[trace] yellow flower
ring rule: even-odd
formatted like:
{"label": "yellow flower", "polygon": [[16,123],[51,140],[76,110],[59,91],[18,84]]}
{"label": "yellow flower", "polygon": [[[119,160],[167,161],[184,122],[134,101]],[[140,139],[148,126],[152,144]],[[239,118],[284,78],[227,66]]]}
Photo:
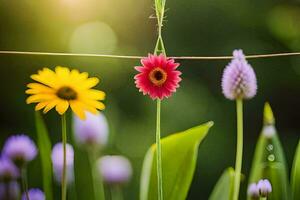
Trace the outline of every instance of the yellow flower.
{"label": "yellow flower", "polygon": [[69,68],[57,66],[54,71],[47,68],[38,71],[38,74],[31,75],[32,79],[39,83],[30,83],[26,86],[30,89],[26,89],[26,93],[31,95],[26,100],[27,104],[33,103],[37,103],[35,110],[37,111],[43,109],[43,112],[46,113],[50,110],[55,107],[57,112],[61,115],[65,113],[70,106],[74,113],[80,117],[81,119],[85,119],[85,110],[93,113],[97,113],[97,109],[102,110],[106,107],[100,100],[104,100],[106,94],[102,91],[96,90],[91,88],[97,85],[100,79],[93,77],[89,78],[86,72],[81,73],[77,70],[74,69],[70,71]]}

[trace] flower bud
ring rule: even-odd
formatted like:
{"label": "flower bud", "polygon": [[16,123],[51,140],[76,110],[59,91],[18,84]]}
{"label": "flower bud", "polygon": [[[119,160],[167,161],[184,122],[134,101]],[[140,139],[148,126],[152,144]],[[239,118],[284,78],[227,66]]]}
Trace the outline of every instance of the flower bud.
{"label": "flower bud", "polygon": [[259,190],[256,183],[253,183],[248,186],[247,194],[251,199],[252,200],[258,200],[260,196],[259,191]]}
{"label": "flower bud", "polygon": [[233,54],[233,58],[231,62],[227,65],[223,73],[222,82],[222,87],[223,93],[225,97],[231,100],[234,100],[239,98],[242,99],[249,99],[255,96],[256,94],[257,89],[257,85],[256,76],[254,71],[250,64],[249,65],[242,50],[234,50]]}
{"label": "flower bud", "polygon": [[111,185],[118,184],[123,184],[129,181],[132,175],[132,167],[128,159],[122,156],[104,156],[97,161],[97,167],[102,177],[104,182]]}
{"label": "flower bud", "polygon": [[[53,147],[51,156],[52,160],[54,176],[55,176],[55,180],[59,183],[61,183],[63,172],[63,159],[64,161],[63,152],[63,145],[62,143],[58,143]],[[70,144],[66,144],[66,158],[67,178],[67,182],[70,183],[74,180],[74,152],[73,148]]]}
{"label": "flower bud", "polygon": [[9,159],[5,158],[0,158],[0,181],[5,182],[5,183],[9,182],[18,178],[20,174],[19,171],[19,170]]}
{"label": "flower bud", "polygon": [[[31,188],[28,192],[28,195],[30,200],[44,200],[46,199],[45,195],[40,189],[34,188],[32,190]],[[27,200],[26,195],[27,194],[23,193],[22,198],[22,200]]]}
{"label": "flower bud", "polygon": [[100,113],[94,114],[90,113],[86,113],[86,120],[82,120],[76,116],[74,116],[74,122],[75,138],[78,143],[82,145],[91,146],[95,148],[98,148],[106,145],[107,144],[108,136],[108,132],[109,130],[106,118],[105,118],[104,114]]}
{"label": "flower bud", "polygon": [[28,136],[24,135],[16,135],[8,138],[5,143],[3,149],[3,155],[8,158],[12,160],[18,167],[22,167],[28,162],[32,160],[36,157],[37,153],[37,149],[35,144],[34,143]]}
{"label": "flower bud", "polygon": [[272,187],[270,182],[268,181],[270,180],[264,179],[263,179],[259,181],[257,185],[257,186],[259,190],[260,195],[263,197],[267,197],[272,191]]}

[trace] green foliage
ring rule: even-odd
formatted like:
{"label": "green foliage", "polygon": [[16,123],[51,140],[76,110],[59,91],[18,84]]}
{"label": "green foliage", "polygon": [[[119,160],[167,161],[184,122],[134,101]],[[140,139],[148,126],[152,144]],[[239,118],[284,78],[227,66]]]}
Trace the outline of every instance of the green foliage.
{"label": "green foliage", "polygon": [[88,157],[87,153],[86,152],[79,149],[78,147],[74,146],[74,152],[76,156],[74,158],[74,164],[75,182],[78,200],[79,199],[94,199],[94,195],[92,181],[92,177],[89,164]]}
{"label": "green foliage", "polygon": [[[185,200],[193,177],[196,165],[199,144],[204,138],[213,124],[213,122],[210,122],[167,137],[161,140],[162,148],[163,183],[164,197],[167,200]],[[157,200],[157,184],[156,161],[156,145],[152,145],[145,156],[141,178],[140,195],[140,200]]]}
{"label": "green foliage", "polygon": [[275,122],[271,108],[268,103],[265,105],[264,120],[264,126],[258,141],[256,148],[249,180],[249,184],[259,181],[261,179],[269,179],[272,185],[272,192],[268,198],[268,200],[278,200],[289,199],[289,183],[288,179],[287,166],[283,149],[276,131],[275,126]]}
{"label": "green foliage", "polygon": [[300,199],[300,140],[297,149],[295,153],[295,157],[294,159],[293,166],[291,174],[291,180],[292,198],[293,200],[297,200]]}
{"label": "green foliage", "polygon": [[47,200],[51,200],[53,199],[52,186],[52,173],[51,152],[51,143],[46,126],[44,122],[40,113],[39,112],[35,112],[35,118],[37,137],[37,141],[42,168],[43,188]]}
{"label": "green foliage", "polygon": [[300,10],[298,6],[284,5],[278,5],[280,6],[275,6],[270,12],[267,22],[268,25],[272,34],[276,37],[282,42],[291,48],[295,50],[299,50],[300,39],[300,26],[298,22],[300,20],[300,16],[299,12]]}
{"label": "green foliage", "polygon": [[233,168],[229,168],[225,170],[217,183],[214,188],[209,199],[210,200],[230,200],[233,198],[234,182],[235,173]]}

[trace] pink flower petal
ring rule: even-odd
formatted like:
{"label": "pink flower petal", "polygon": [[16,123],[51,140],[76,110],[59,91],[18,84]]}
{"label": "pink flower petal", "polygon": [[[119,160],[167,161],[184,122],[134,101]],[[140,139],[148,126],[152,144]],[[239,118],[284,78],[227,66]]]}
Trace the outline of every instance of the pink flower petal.
{"label": "pink flower petal", "polygon": [[[179,86],[179,82],[181,81],[180,75],[183,73],[175,69],[181,64],[177,63],[176,64],[174,59],[169,59],[162,54],[156,55],[149,54],[148,57],[142,58],[141,61],[142,66],[134,67],[140,73],[134,76],[136,86],[144,95],[148,94],[152,99],[162,99],[170,97],[176,90]],[[159,67],[163,72],[165,76],[164,82],[161,84],[161,79],[156,81],[152,81],[154,77],[149,78],[151,72]]]}

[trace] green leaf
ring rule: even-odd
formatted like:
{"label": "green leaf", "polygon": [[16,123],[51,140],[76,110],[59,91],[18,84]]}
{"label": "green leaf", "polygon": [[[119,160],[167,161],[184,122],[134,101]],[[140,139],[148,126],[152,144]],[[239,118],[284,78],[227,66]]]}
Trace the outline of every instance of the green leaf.
{"label": "green leaf", "polygon": [[84,199],[91,200],[95,200],[94,192],[93,187],[93,180],[90,163],[88,157],[89,156],[86,150],[77,144],[75,137],[74,123],[74,119],[73,115],[70,115],[69,121],[71,122],[70,125],[70,139],[69,141],[72,145],[74,149],[74,173],[75,179],[74,184],[70,190],[76,191],[76,194],[72,196],[74,197],[69,196],[71,200],[79,200]]}
{"label": "green leaf", "polygon": [[231,200],[233,195],[234,183],[234,175],[235,173],[233,168],[227,168],[229,169],[225,170],[217,183],[214,188],[209,200]]}
{"label": "green leaf", "polygon": [[300,140],[296,151],[295,154],[292,170],[291,175],[291,184],[292,194],[293,200],[297,200],[300,199]]}
{"label": "green leaf", "polygon": [[53,199],[52,184],[52,173],[51,152],[51,143],[46,126],[43,119],[42,118],[41,114],[39,112],[35,112],[35,119],[37,135],[37,141],[42,168],[43,188],[47,200],[51,200]]}
{"label": "green leaf", "polygon": [[275,122],[273,114],[270,106],[267,102],[265,105],[264,120],[264,126],[255,149],[255,153],[253,161],[249,180],[249,184],[259,181],[261,179],[269,179],[272,185],[272,192],[268,198],[268,200],[278,200],[289,199],[289,191],[290,191],[288,178],[287,167],[286,161],[283,149],[275,127]]}
{"label": "green leaf", "polygon": [[[199,144],[205,137],[213,123],[212,121],[207,123],[167,137],[161,140],[162,148],[163,183],[164,197],[167,200],[185,200],[192,181],[196,165]],[[145,157],[142,170],[140,192],[140,200],[157,200],[157,184],[156,161],[156,145],[152,145],[148,151]]]}

